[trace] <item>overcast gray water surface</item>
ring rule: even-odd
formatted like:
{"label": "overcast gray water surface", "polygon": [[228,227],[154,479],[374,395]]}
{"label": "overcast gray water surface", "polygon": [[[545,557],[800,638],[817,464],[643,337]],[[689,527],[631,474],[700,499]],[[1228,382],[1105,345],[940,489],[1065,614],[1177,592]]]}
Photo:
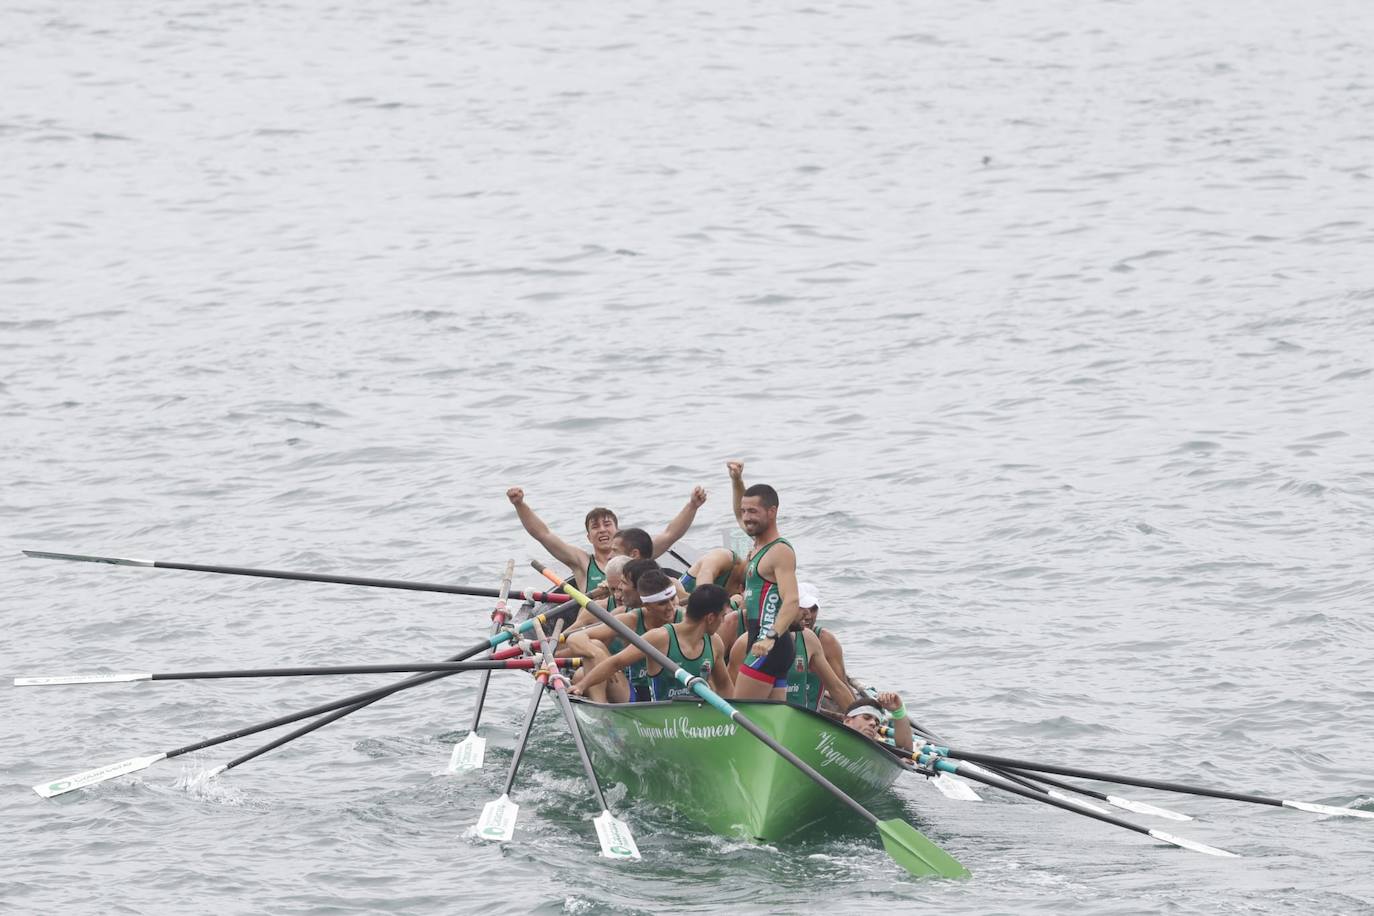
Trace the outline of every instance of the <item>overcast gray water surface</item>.
{"label": "overcast gray water surface", "polygon": [[470,716],[476,678],[457,677],[386,701],[208,783],[197,776],[259,743],[230,743],[48,802],[28,790],[35,782],[193,741],[385,682],[377,677],[13,689],[13,674],[433,660],[472,644],[488,625],[485,600],[23,559],[21,547],[495,586],[507,559],[538,555],[503,495],[517,483],[556,530],[575,538],[587,507],[609,503],[628,525],[662,526],[699,482],[711,492],[689,542],[709,547],[730,527],[726,458],[782,492],[782,522],[856,673],[903,693],[916,716],[962,745],[1298,799],[1374,808],[1371,666],[1374,532],[1374,263],[1371,29],[1367,3],[1113,2],[844,3],[124,3],[36,1],[0,8],[0,610],[4,714],[0,730],[0,906],[16,912],[493,913],[803,912],[1082,913],[1374,912],[1374,823],[1122,789],[1199,817],[1190,824],[1135,819],[1242,854],[1216,860],[1018,799],[955,803],[912,777],[885,801],[970,866],[967,882],[909,880],[859,825],[773,849],[719,839],[613,791],[646,857],[632,866],[598,860],[589,797],[562,726],[547,710],[515,793],[524,806],[516,843],[480,846],[463,832],[500,788],[529,683],[514,673],[493,679],[488,770],[463,780],[442,771]]}

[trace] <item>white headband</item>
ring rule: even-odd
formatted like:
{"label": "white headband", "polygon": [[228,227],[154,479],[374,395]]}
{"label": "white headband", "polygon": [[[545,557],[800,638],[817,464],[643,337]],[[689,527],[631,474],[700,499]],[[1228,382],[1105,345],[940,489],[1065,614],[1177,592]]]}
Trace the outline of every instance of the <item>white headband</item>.
{"label": "white headband", "polygon": [[870,705],[866,705],[851,710],[846,713],[846,718],[855,717],[862,715],[870,715],[877,720],[881,721],[883,717],[882,712],[876,707]]}
{"label": "white headband", "polygon": [[672,600],[677,594],[675,584],[670,584],[667,588],[658,593],[645,595],[641,594],[641,600],[644,604]]}

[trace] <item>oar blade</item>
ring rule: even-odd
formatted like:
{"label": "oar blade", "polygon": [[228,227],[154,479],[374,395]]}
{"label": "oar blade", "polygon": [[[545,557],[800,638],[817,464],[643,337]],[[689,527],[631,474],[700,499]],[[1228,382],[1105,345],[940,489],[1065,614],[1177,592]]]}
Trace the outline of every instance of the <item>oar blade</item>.
{"label": "oar blade", "polygon": [[58,780],[34,785],[33,790],[42,797],[49,798],[142,770],[165,758],[166,754],[133,758],[68,776]]}
{"label": "oar blade", "polygon": [[613,816],[608,809],[593,820],[600,843],[602,855],[607,858],[616,859],[632,859],[639,860],[641,856],[628,825]]}
{"label": "oar blade", "polygon": [[1297,801],[1284,800],[1282,806],[1312,813],[1329,816],[1336,816],[1374,818],[1374,811],[1352,808],[1333,806]]}
{"label": "oar blade", "polygon": [[967,877],[971,874],[963,865],[905,821],[898,819],[876,821],[884,846],[891,858],[914,876],[957,878]]}
{"label": "oar blade", "polygon": [[1105,808],[1076,796],[1071,796],[1054,789],[1049,789],[1047,793],[1049,797],[1070,803],[1080,809],[1094,812],[1100,814],[1111,816],[1112,812]]}
{"label": "oar blade", "polygon": [[504,794],[484,806],[482,814],[474,828],[475,835],[481,839],[497,842],[512,841],[519,809],[519,805],[513,802],[508,795]]}
{"label": "oar blade", "polygon": [[22,551],[27,557],[36,558],[75,561],[142,567],[153,567],[156,562],[148,560],[69,554],[26,549]]}
{"label": "oar blade", "polygon": [[1200,853],[1221,857],[1239,857],[1238,854],[1182,837],[1151,829],[1147,832],[1151,837],[1176,846]]}
{"label": "oar blade", "polygon": [[983,800],[967,782],[950,775],[942,773],[928,781],[942,794],[949,798],[956,800],[977,802]]}
{"label": "oar blade", "polygon": [[1110,804],[1121,809],[1144,815],[1179,821],[1188,821],[1193,820],[1192,816],[1145,803],[1108,794],[1107,799]]}
{"label": "oar blade", "polygon": [[16,677],[13,683],[15,687],[111,683],[122,683],[151,680],[152,673],[113,673],[109,674],[79,674],[24,677]]}
{"label": "oar blade", "polygon": [[448,772],[455,773],[480,769],[483,765],[486,743],[484,738],[475,732],[470,732],[466,738],[454,747],[448,766]]}

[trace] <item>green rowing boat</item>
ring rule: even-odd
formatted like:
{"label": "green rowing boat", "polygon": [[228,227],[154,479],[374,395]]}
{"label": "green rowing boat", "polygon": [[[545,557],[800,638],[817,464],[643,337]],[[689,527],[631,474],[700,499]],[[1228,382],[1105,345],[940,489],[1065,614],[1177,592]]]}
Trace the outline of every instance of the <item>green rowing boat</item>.
{"label": "green rowing boat", "polygon": [[[632,795],[670,806],[718,834],[762,841],[777,841],[848,809],[838,803],[835,796],[710,706],[693,697],[664,702],[605,705],[582,700],[573,706],[595,769],[604,781],[624,783]],[[781,702],[761,700],[732,702],[767,733],[855,799],[865,804],[888,789],[904,770],[896,758],[849,729],[817,713]]]}

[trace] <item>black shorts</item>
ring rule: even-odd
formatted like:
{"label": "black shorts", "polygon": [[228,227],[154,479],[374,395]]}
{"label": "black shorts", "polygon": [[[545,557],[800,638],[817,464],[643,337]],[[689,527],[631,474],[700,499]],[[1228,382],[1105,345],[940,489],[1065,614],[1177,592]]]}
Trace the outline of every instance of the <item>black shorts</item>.
{"label": "black shorts", "polygon": [[795,640],[791,633],[784,633],[779,635],[768,655],[762,658],[756,658],[751,652],[747,654],[740,668],[740,675],[770,684],[773,689],[785,689],[788,683],[787,677],[796,659]]}

